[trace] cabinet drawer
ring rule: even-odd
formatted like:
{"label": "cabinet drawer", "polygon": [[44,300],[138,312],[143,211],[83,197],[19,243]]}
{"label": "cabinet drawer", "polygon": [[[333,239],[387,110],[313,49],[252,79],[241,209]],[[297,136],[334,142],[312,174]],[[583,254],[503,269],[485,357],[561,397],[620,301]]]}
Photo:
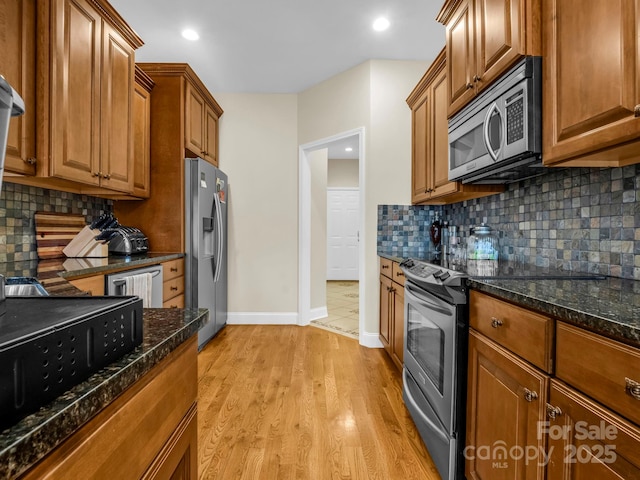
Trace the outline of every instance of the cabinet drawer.
{"label": "cabinet drawer", "polygon": [[554,321],[550,318],[497,299],[476,291],[470,291],[470,326],[529,362],[547,372],[552,374],[552,349],[554,333]]}
{"label": "cabinet drawer", "polygon": [[558,321],[556,337],[556,352],[557,359],[556,376],[623,416],[640,425],[640,400],[633,397],[627,388],[627,379],[633,382],[640,382],[640,350],[573,326]]}
{"label": "cabinet drawer", "polygon": [[165,262],[162,263],[163,269],[163,280],[165,281],[173,279],[184,275],[184,258],[174,260]]}
{"label": "cabinet drawer", "polygon": [[163,301],[167,302],[166,301],[175,297],[183,293],[184,291],[184,277],[178,277],[171,280],[165,281],[163,283]]}
{"label": "cabinet drawer", "polygon": [[163,308],[184,308],[185,303],[184,294],[180,294],[180,295],[174,297],[170,299],[165,301],[163,304]]}
{"label": "cabinet drawer", "polygon": [[393,265],[394,261],[381,257],[380,258],[380,273],[390,278],[392,278],[393,272],[392,274]]}
{"label": "cabinet drawer", "polygon": [[401,269],[399,263],[395,262],[392,262],[392,280],[397,283],[403,286],[404,286],[405,282],[405,278],[404,274]]}

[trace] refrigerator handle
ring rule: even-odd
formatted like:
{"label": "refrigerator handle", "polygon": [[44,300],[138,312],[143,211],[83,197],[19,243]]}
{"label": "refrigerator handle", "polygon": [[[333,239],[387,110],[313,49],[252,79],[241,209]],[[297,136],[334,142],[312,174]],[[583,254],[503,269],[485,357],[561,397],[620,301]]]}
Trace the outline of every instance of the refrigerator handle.
{"label": "refrigerator handle", "polygon": [[216,210],[217,233],[218,233],[217,242],[216,269],[215,268],[214,282],[218,281],[220,277],[221,263],[221,258],[223,250],[223,246],[224,236],[222,230],[222,212],[221,203],[217,191],[214,195]]}

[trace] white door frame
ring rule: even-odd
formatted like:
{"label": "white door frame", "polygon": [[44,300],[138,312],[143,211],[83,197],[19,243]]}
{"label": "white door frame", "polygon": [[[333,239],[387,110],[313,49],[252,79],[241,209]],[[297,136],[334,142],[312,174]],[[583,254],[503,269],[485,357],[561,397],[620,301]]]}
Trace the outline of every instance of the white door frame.
{"label": "white door frame", "polygon": [[[311,174],[309,161],[309,153],[320,148],[324,148],[326,144],[352,136],[357,135],[359,144],[359,208],[360,232],[364,232],[365,158],[365,127],[360,127],[355,129],[299,146],[299,277],[298,300],[298,325],[306,325],[310,324],[311,310],[311,191]],[[364,285],[362,272],[364,267],[365,235],[360,235],[359,248],[359,335],[361,344],[364,331],[365,306],[364,297]]]}

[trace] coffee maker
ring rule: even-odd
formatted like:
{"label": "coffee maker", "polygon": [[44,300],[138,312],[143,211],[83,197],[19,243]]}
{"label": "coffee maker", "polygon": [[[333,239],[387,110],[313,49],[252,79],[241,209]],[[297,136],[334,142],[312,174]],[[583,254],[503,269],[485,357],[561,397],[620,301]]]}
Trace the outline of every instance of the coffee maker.
{"label": "coffee maker", "polygon": [[[9,127],[11,117],[23,115],[25,110],[24,101],[16,91],[11,86],[4,77],[0,75],[0,193],[2,186],[2,180],[4,169],[5,157]],[[0,274],[0,315],[4,315],[5,311],[5,282],[4,277]]]}

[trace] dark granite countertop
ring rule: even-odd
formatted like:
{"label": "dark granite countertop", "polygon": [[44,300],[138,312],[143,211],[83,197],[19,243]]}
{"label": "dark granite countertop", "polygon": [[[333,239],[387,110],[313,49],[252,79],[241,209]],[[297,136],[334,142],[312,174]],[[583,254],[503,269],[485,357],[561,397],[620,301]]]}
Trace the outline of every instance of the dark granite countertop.
{"label": "dark granite countertop", "polygon": [[132,268],[138,268],[184,257],[184,253],[149,253],[144,255],[126,256],[113,256],[102,258],[61,258],[5,263],[0,263],[0,274],[5,276],[30,277],[36,278],[45,288],[50,295],[65,296],[86,295],[86,293],[79,290],[67,281],[90,275],[102,274]]}
{"label": "dark granite countertop", "polygon": [[[609,277],[602,279],[528,279],[524,278],[502,279],[475,278],[471,277],[469,281],[470,287],[548,315],[558,319],[640,348],[640,281]],[[426,260],[404,252],[378,252],[378,256],[399,262],[408,257]]]}
{"label": "dark granite countertop", "polygon": [[133,351],[74,387],[37,412],[25,418],[12,427],[0,432],[0,479],[13,478],[23,472],[42,458],[149,371],[171,352],[196,333],[200,327],[208,321],[208,311],[204,309],[197,310],[185,309],[144,309],[143,323],[144,327],[143,343]]}

